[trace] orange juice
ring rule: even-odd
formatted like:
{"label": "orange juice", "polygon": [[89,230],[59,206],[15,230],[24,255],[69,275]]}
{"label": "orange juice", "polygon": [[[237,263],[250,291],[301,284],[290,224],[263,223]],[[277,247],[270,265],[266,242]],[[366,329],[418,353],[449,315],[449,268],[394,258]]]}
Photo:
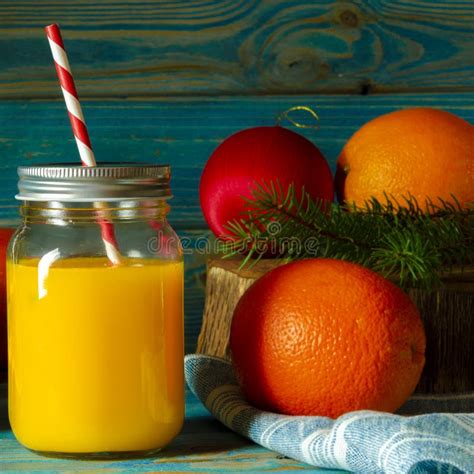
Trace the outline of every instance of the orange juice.
{"label": "orange juice", "polygon": [[111,266],[106,258],[90,257],[62,259],[49,264],[43,260],[28,259],[7,263],[8,280],[9,392],[9,415],[13,431],[20,442],[28,448],[41,452],[76,453],[147,452],[163,447],[180,431],[184,415],[183,346],[183,265],[181,261],[124,258],[119,266]]}

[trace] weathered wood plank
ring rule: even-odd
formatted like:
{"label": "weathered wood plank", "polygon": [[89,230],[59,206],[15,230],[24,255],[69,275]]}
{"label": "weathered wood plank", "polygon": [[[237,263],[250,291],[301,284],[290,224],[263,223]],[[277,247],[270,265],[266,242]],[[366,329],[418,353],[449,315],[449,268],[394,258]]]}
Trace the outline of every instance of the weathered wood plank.
{"label": "weathered wood plank", "polygon": [[61,24],[80,94],[84,98],[128,97],[194,94],[284,94],[326,92],[351,93],[419,91],[473,90],[474,60],[472,53],[473,43],[474,3],[469,0],[428,1],[424,0],[389,2],[382,0],[355,0],[351,2],[308,1],[204,0],[191,1],[129,0],[104,0],[99,3],[86,0],[39,2],[32,0],[0,2],[0,98],[58,97],[60,93],[42,27],[55,20]]}
{"label": "weathered wood plank", "polygon": [[[329,96],[217,98],[190,98],[136,101],[128,100],[106,101],[86,101],[83,106],[98,161],[125,161],[166,162],[172,164],[172,187],[175,197],[171,202],[172,207],[171,220],[178,229],[197,229],[206,227],[199,208],[198,187],[201,171],[211,152],[224,138],[241,129],[259,125],[273,125],[278,114],[296,104],[306,104],[318,111],[321,121],[319,130],[299,131],[319,146],[333,168],[338,155],[345,142],[358,127],[376,116],[402,107],[427,106],[443,108],[474,122],[474,93],[459,94],[411,94],[362,97],[358,96]],[[16,190],[16,166],[49,162],[77,161],[78,157],[63,101],[2,101],[0,106],[0,218],[4,223],[16,219],[17,213],[14,197]],[[301,120],[308,120],[303,114]]]}
{"label": "weathered wood plank", "polygon": [[165,472],[247,472],[251,471],[280,472],[293,472],[308,471],[329,473],[342,471],[320,470],[284,457],[254,444],[242,437],[233,433],[211,417],[201,403],[188,391],[186,399],[186,420],[182,432],[171,444],[155,457],[144,459],[116,461],[80,461],[48,458],[37,455],[25,449],[17,442],[9,428],[8,422],[6,396],[6,385],[0,385],[0,472],[7,473],[26,472],[30,473],[37,472],[59,473],[63,472],[114,473]]}
{"label": "weathered wood plank", "polygon": [[186,353],[195,352],[197,338],[200,330],[204,306],[204,293],[206,266],[206,262],[209,255],[205,247],[201,248],[199,242],[209,242],[210,232],[205,230],[198,230],[194,231],[183,231],[179,233],[183,243],[185,258],[185,277],[184,326],[185,332],[184,336]]}

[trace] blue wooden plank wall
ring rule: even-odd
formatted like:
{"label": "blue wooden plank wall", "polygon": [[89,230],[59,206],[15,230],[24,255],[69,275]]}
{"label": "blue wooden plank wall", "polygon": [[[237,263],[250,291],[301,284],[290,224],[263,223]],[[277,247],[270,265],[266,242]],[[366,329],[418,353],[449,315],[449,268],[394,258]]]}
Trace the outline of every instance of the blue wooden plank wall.
{"label": "blue wooden plank wall", "polygon": [[[474,5],[470,0],[446,1],[419,0],[289,1],[225,0],[159,1],[111,0],[0,1],[0,225],[14,225],[18,218],[14,199],[17,165],[78,159],[42,27],[48,23],[60,22],[98,161],[124,160],[171,163],[174,194],[172,222],[191,247],[209,235],[199,209],[198,186],[200,173],[209,154],[226,136],[242,128],[275,123],[276,115],[295,104],[311,105],[321,115],[321,129],[303,133],[319,146],[333,166],[344,143],[361,124],[382,113],[407,106],[428,106],[444,108],[474,123]],[[205,255],[195,250],[186,256],[186,350],[193,350],[202,313]]]}
{"label": "blue wooden plank wall", "polygon": [[432,0],[355,0],[351,1],[283,0],[147,0],[64,0],[44,1],[26,0],[4,1],[0,2],[1,33],[0,38],[0,96],[6,98],[57,97],[57,87],[42,29],[43,25],[56,21],[64,28],[68,48],[83,95],[96,98],[176,95],[335,93],[472,90],[472,48],[473,4],[471,0],[440,1]]}

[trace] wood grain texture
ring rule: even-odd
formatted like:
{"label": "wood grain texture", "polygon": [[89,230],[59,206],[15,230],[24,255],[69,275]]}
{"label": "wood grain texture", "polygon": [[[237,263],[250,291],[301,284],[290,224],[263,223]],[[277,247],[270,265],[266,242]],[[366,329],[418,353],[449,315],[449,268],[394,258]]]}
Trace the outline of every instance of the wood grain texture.
{"label": "wood grain texture", "polygon": [[54,21],[60,23],[81,98],[129,97],[174,95],[257,94],[358,93],[406,91],[460,91],[473,90],[474,63],[473,46],[474,3],[469,0],[404,0],[395,2],[383,0],[324,1],[195,0],[191,1],[131,0],[103,0],[99,3],[86,0],[59,0],[51,1],[20,0],[0,2],[0,98],[59,97],[60,93],[43,30],[44,26]]}
{"label": "wood grain texture", "polygon": [[454,286],[429,293],[421,290],[410,290],[409,294],[421,314],[426,334],[426,361],[421,379],[416,392],[427,393],[470,393],[474,391],[474,318],[474,278],[469,281],[462,282],[459,289]]}
{"label": "wood grain texture", "polygon": [[72,472],[103,473],[127,473],[160,472],[176,473],[183,472],[204,472],[208,473],[261,471],[270,472],[294,472],[307,471],[327,473],[339,473],[344,472],[319,469],[291,460],[259,446],[234,433],[212,418],[202,404],[188,391],[186,398],[186,420],[182,431],[175,440],[156,457],[145,459],[114,461],[80,461],[48,458],[37,455],[25,449],[17,442],[9,428],[7,410],[6,384],[0,384],[0,472],[5,474],[9,473],[26,472],[30,473],[39,472],[55,473]]}
{"label": "wood grain texture", "polygon": [[206,275],[206,262],[208,255],[206,248],[201,246],[200,242],[210,242],[210,232],[206,230],[200,230],[198,231],[180,231],[179,234],[184,244],[185,272],[184,307],[185,351],[187,353],[195,352],[196,344],[202,320],[204,305],[204,294]]}
{"label": "wood grain texture", "polygon": [[[362,124],[379,115],[403,107],[427,106],[444,108],[474,123],[474,93],[458,94],[414,94],[371,96],[326,96],[218,98],[190,98],[137,101],[133,100],[85,101],[83,107],[98,162],[123,161],[166,162],[172,166],[172,187],[175,197],[171,202],[172,207],[171,222],[179,229],[202,229],[206,227],[199,207],[198,190],[199,180],[204,164],[217,145],[228,136],[244,128],[262,125],[274,125],[279,114],[294,105],[303,104],[310,106],[320,114],[320,130],[298,131],[317,144],[334,170],[336,159],[346,141]],[[16,166],[50,162],[78,161],[78,156],[63,101],[2,101],[0,107],[0,218],[5,222],[16,218]],[[303,121],[309,121],[306,115],[296,116]]]}
{"label": "wood grain texture", "polygon": [[272,259],[263,259],[251,267],[240,268],[241,260],[210,259],[207,263],[205,295],[205,302],[202,325],[197,342],[196,352],[224,358],[231,359],[231,355],[229,341],[231,324],[234,310],[240,298],[245,292],[260,276],[284,263],[284,260]]}

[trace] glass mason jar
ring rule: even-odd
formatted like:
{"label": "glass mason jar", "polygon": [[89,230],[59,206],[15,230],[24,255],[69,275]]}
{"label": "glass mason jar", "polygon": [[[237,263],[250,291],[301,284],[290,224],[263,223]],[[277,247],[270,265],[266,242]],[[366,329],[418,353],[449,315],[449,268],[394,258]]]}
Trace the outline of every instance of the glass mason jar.
{"label": "glass mason jar", "polygon": [[19,198],[23,221],[10,243],[7,265],[9,364],[9,416],[14,435],[27,448],[44,454],[79,457],[116,457],[148,454],[162,448],[179,433],[184,416],[183,339],[183,259],[179,240],[167,221],[170,171],[168,166],[112,164],[90,168],[65,164],[19,168]]}

